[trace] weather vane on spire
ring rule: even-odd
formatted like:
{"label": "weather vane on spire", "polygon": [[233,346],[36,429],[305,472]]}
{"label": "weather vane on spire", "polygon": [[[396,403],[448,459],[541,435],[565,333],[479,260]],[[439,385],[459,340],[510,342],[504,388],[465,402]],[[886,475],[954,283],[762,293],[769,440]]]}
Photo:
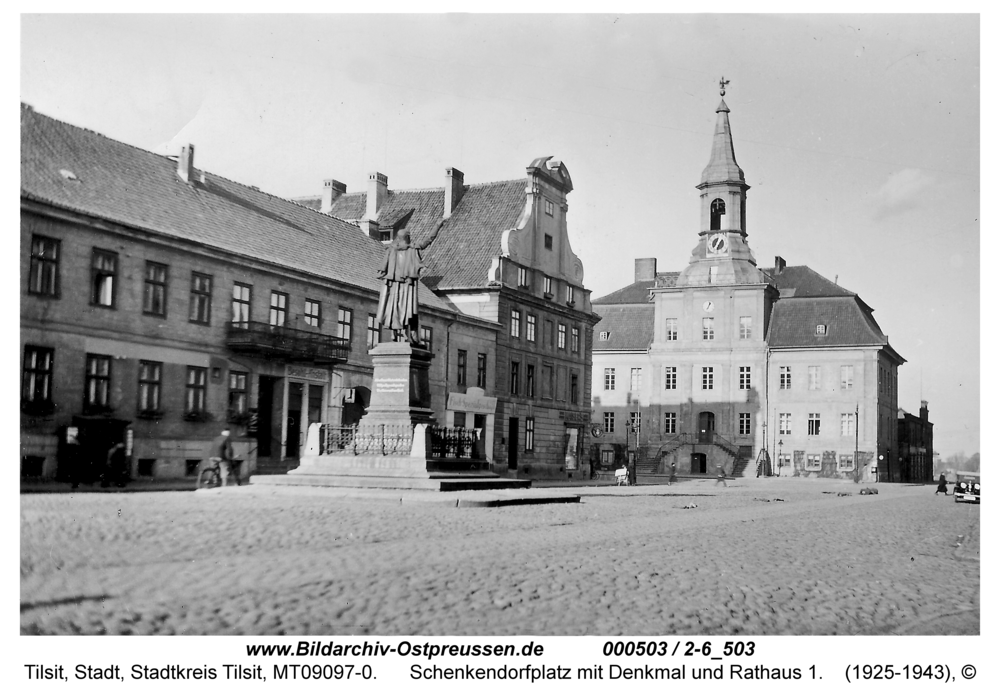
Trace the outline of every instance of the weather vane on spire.
{"label": "weather vane on spire", "polygon": [[720,84],[720,95],[724,97],[726,93],[726,87],[730,81],[725,79],[724,76],[720,78],[719,86]]}

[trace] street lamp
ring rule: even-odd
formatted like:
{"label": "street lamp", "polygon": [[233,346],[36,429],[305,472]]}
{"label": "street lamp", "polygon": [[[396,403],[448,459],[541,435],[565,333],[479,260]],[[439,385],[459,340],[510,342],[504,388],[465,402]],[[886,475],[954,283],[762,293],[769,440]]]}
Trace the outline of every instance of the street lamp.
{"label": "street lamp", "polygon": [[[626,427],[626,443],[628,466],[630,484],[636,485],[636,468],[638,444],[638,438],[639,428],[635,425],[634,421],[630,421]],[[633,433],[635,436],[635,449],[631,449],[630,437]]]}
{"label": "street lamp", "polygon": [[778,476],[780,477],[781,473],[782,463],[781,447],[783,446],[783,441],[779,439],[777,444],[778,448]]}

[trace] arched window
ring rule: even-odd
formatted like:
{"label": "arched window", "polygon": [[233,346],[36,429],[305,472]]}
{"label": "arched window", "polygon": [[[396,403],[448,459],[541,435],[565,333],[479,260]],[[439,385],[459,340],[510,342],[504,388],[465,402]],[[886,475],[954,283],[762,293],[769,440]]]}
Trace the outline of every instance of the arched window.
{"label": "arched window", "polygon": [[710,230],[714,231],[722,229],[722,223],[726,214],[726,209],[725,202],[721,199],[715,199],[711,204],[711,219]]}

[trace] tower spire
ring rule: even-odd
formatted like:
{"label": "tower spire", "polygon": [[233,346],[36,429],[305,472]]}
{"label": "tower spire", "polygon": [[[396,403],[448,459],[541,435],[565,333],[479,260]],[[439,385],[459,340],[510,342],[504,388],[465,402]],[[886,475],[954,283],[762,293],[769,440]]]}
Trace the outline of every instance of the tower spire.
{"label": "tower spire", "polygon": [[[744,181],[744,174],[736,161],[728,115],[730,111],[723,98],[716,110],[717,118],[711,154],[709,163],[703,171],[700,184]],[[724,98],[729,81],[722,77],[719,82],[720,94]]]}

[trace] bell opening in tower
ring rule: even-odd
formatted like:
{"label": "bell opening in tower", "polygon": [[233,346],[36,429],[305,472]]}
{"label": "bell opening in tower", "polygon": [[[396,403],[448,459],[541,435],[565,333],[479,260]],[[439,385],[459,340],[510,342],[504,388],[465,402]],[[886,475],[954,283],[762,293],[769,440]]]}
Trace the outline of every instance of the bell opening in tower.
{"label": "bell opening in tower", "polygon": [[726,209],[725,202],[721,199],[715,199],[711,204],[711,214],[710,231],[718,231],[722,229],[726,218]]}

